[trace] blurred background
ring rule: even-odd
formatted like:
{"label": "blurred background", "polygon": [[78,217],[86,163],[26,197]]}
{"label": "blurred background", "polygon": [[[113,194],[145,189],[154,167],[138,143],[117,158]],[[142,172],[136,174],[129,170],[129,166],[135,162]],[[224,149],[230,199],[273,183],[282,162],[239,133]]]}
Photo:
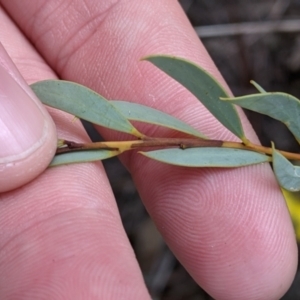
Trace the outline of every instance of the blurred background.
{"label": "blurred background", "polygon": [[[237,96],[257,92],[249,82],[252,78],[268,91],[280,91],[288,93],[300,98],[300,0],[254,0],[250,1],[240,0],[219,1],[215,0],[181,0],[180,3],[205,46],[233,92]],[[203,300],[212,299],[192,279],[168,249],[144,208],[128,173],[116,158],[103,161],[113,188],[125,229],[134,249],[144,275],[146,283],[153,299],[158,300]],[[247,112],[248,117],[252,123],[262,143],[269,146],[272,139],[278,148],[291,151],[300,151],[299,146],[283,125],[263,116]],[[300,299],[300,276],[299,271],[292,286],[282,299],[287,300]],[[297,227],[297,216],[300,221],[300,208],[295,204],[292,209],[295,224]]]}

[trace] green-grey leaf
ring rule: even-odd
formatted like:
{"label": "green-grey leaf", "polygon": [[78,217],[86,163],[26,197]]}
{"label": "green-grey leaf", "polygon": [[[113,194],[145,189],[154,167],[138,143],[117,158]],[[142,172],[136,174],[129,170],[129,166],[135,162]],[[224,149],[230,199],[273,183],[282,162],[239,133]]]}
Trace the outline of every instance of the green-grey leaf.
{"label": "green-grey leaf", "polygon": [[170,149],[158,150],[146,152],[139,152],[148,157],[165,163],[179,166],[194,167],[238,167],[262,163],[270,161],[270,157],[256,152],[245,150],[236,149],[228,148],[207,148],[189,148],[184,150],[180,149]]}
{"label": "green-grey leaf", "polygon": [[67,81],[57,80],[45,80],[32,84],[31,87],[37,96],[44,104],[70,113],[80,118],[101,126],[119,131],[128,133],[140,137],[142,136],[123,115],[119,113],[117,109],[108,101],[103,97],[90,89],[79,84]]}
{"label": "green-grey leaf", "polygon": [[245,96],[233,98],[227,98],[222,100],[238,105],[242,107],[259,113],[267,115],[284,123],[289,129],[295,137],[299,143],[300,141],[300,100],[288,94],[278,92],[274,93],[270,93],[256,94]]}
{"label": "green-grey leaf", "polygon": [[107,159],[108,158],[110,158],[119,154],[119,151],[105,150],[101,149],[103,150],[88,150],[84,151],[72,152],[56,155],[53,159],[49,166],[50,167],[51,167],[76,163],[89,162]]}
{"label": "green-grey leaf", "polygon": [[274,172],[280,186],[289,191],[294,192],[300,191],[300,168],[299,166],[295,166],[278,151],[273,147],[273,166]]}
{"label": "green-grey leaf", "polygon": [[254,85],[255,88],[261,93],[266,93],[266,89],[265,91],[258,83],[253,80],[252,80],[249,82],[253,85]]}
{"label": "green-grey leaf", "polygon": [[154,56],[149,56],[144,59],[152,63],[181,84],[197,97],[202,103],[221,123],[242,140],[246,140],[238,113],[233,105],[224,102],[219,99],[221,97],[228,97],[227,93],[217,81],[206,71],[190,61],[184,59],[171,56],[161,55],[156,55]]}
{"label": "green-grey leaf", "polygon": [[113,100],[114,101],[110,101],[126,118],[130,120],[153,124],[162,126],[186,133],[197,137],[206,138],[205,136],[195,129],[187,124],[167,114],[155,109],[142,105],[130,102]]}

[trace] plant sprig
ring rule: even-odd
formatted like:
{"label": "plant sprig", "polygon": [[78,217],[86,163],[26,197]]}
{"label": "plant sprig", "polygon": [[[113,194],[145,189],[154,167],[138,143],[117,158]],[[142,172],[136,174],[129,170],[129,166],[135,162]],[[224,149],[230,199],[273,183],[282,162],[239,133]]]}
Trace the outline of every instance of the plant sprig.
{"label": "plant sprig", "polygon": [[[132,135],[137,140],[123,141],[107,141],[92,143],[78,143],[73,141],[59,140],[56,154],[50,166],[107,159],[120,154],[126,151],[137,150],[146,157],[165,163],[188,167],[239,167],[273,161],[275,175],[280,185],[287,190],[292,192],[300,190],[300,167],[293,165],[289,160],[300,161],[300,153],[293,153],[277,150],[274,145],[266,147],[252,143],[245,135],[240,118],[235,107],[237,105],[267,115],[284,123],[300,142],[300,100],[290,95],[282,93],[268,93],[256,83],[252,82],[258,90],[259,94],[230,98],[222,87],[207,71],[187,60],[176,57],[164,55],[157,55],[144,58],[181,84],[197,97],[201,102],[215,117],[221,123],[242,141],[236,142],[210,139],[187,124],[169,115],[155,109],[138,104],[122,101],[109,101],[95,92],[81,85],[69,81],[51,80],[37,82],[31,86],[33,90],[44,104],[70,113],[77,117],[98,125]],[[131,121],[138,121],[170,128],[181,132],[189,136],[189,138],[168,138],[150,137],[141,132],[132,125]]]}

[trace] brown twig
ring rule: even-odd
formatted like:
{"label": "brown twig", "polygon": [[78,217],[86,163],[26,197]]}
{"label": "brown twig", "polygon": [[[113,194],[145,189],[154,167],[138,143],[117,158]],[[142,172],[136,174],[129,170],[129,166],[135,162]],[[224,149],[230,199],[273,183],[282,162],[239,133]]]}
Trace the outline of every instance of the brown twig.
{"label": "brown twig", "polygon": [[168,147],[178,147],[182,149],[197,147],[222,147],[223,142],[219,140],[208,140],[196,138],[195,139],[177,138],[150,138],[148,137],[143,140],[125,141],[100,142],[90,143],[78,143],[71,141],[64,140],[62,146],[57,149],[56,154],[78,151],[89,150],[98,150],[102,149],[107,150],[116,150],[122,152],[134,149],[137,149],[153,147],[159,147],[163,148]]}
{"label": "brown twig", "polygon": [[[129,150],[156,147],[163,148],[167,148],[176,147],[182,149],[202,147],[220,147],[247,150],[263,153],[268,155],[272,155],[272,148],[254,144],[248,141],[247,145],[243,144],[245,143],[216,140],[209,140],[197,138],[151,138],[147,137],[143,140],[123,141],[100,142],[90,143],[78,143],[71,141],[64,140],[61,147],[57,148],[56,154],[59,154],[77,151],[92,150],[102,150],[118,151],[121,153]],[[278,150],[282,155],[288,159],[293,160],[300,160],[300,154],[283,151]]]}

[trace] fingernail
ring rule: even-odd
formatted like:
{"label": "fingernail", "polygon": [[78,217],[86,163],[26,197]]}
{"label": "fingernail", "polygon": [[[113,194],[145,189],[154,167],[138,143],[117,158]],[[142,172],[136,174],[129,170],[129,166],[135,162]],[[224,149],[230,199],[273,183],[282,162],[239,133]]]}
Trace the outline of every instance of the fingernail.
{"label": "fingernail", "polygon": [[1,147],[0,148],[0,160],[6,159],[12,161],[14,156],[17,160],[19,155],[23,154],[35,144],[43,135],[45,119],[39,108],[24,90],[4,68],[0,65],[0,101],[1,105],[0,116],[1,129],[0,138]]}
{"label": "fingernail", "polygon": [[0,192],[7,191],[18,187],[30,181],[46,169],[53,157],[56,147],[56,129],[51,117],[32,91],[20,74],[1,44],[0,44]]}

